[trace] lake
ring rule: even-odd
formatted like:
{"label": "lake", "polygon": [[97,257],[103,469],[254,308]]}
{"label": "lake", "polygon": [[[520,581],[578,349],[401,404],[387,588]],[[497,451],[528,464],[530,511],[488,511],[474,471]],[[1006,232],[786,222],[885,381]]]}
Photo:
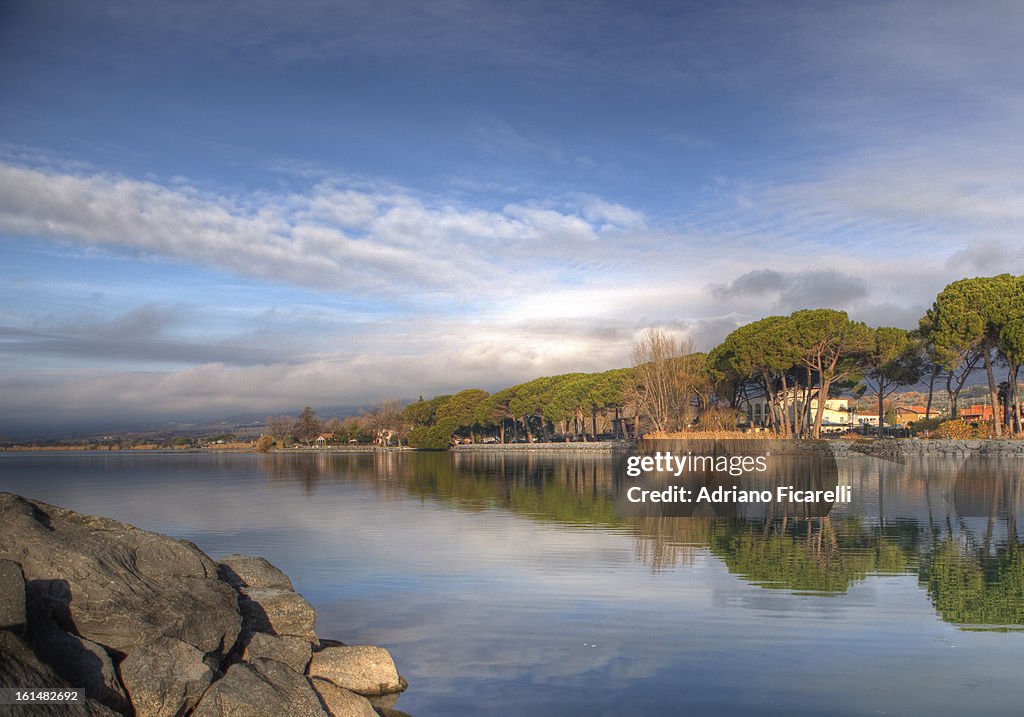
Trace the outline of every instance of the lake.
{"label": "lake", "polygon": [[814,518],[696,514],[689,517],[625,516],[618,507],[625,479],[620,457],[578,453],[379,453],[256,454],[0,453],[0,489],[193,541],[214,558],[232,551],[263,555],[285,571],[318,611],[320,636],[388,647],[411,686],[395,706],[417,717],[458,714],[517,715],[659,715],[667,713],[731,715],[944,715],[1019,714],[1024,700],[1024,553],[1017,527],[1024,506],[1020,459],[915,459],[902,464],[858,455],[838,462],[839,483],[850,487],[852,501]]}

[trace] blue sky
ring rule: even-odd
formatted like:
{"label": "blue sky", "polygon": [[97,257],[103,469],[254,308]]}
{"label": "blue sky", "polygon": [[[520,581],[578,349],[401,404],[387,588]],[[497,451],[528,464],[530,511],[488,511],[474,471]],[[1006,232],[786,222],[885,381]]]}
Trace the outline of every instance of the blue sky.
{"label": "blue sky", "polygon": [[15,1],[0,6],[0,432],[13,426],[121,425],[410,398],[474,386],[491,390],[542,374],[628,365],[632,338],[649,325],[685,333],[705,350],[745,320],[804,307],[832,305],[874,325],[912,326],[944,284],[961,276],[1024,271],[1024,74],[1020,70],[1024,9],[1019,3],[681,3],[295,2],[63,3]]}

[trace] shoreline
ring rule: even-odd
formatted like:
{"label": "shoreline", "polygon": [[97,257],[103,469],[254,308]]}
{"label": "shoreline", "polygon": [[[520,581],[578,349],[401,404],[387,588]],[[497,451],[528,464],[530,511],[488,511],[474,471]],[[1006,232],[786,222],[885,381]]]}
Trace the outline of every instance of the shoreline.
{"label": "shoreline", "polygon": [[1024,457],[1024,440],[1011,438],[963,439],[894,439],[890,438],[838,439],[794,439],[751,437],[743,435],[706,437],[694,436],[644,439],[640,444],[629,441],[615,441],[484,444],[462,444],[438,450],[393,446],[359,445],[355,446],[300,447],[259,451],[252,448],[139,448],[109,449],[84,446],[48,447],[36,446],[13,446],[0,448],[0,453],[80,453],[114,455],[244,454],[263,455],[336,455],[430,453],[467,454],[474,453],[574,453],[616,454],[639,450],[643,445],[696,444],[706,446],[710,443],[742,441],[780,455],[826,454],[843,457],[857,453],[872,456],[981,456],[990,455]]}

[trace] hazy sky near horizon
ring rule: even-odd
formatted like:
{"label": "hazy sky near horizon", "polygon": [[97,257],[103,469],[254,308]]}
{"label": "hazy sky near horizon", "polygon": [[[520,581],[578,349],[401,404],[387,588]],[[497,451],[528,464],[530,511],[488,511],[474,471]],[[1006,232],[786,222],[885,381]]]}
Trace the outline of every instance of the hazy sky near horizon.
{"label": "hazy sky near horizon", "polygon": [[0,6],[0,435],[17,427],[116,425],[357,404],[479,387],[492,390],[543,374],[628,366],[631,341],[647,326],[684,332],[705,350],[742,322],[795,309],[831,305],[874,325],[913,326],[944,284],[964,276],[1024,271],[1024,71],[1024,5],[1018,2],[694,3],[536,2],[58,2],[14,0]]}

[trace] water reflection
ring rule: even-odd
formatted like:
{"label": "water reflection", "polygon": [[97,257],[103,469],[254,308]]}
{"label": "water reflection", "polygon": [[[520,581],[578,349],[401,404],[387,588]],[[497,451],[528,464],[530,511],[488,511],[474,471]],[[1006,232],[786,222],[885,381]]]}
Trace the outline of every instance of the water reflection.
{"label": "water reflection", "polygon": [[213,556],[236,552],[260,553],[285,570],[318,611],[318,630],[325,636],[388,646],[412,685],[397,708],[421,716],[482,712],[501,717],[579,714],[847,714],[1015,715],[1024,699],[1019,671],[1024,635],[997,632],[1022,625],[1019,462],[955,460],[897,464],[858,456],[838,463],[836,481],[852,488],[853,502],[812,517],[758,511],[682,518],[617,512],[624,474],[609,456],[578,454],[311,454],[0,455],[0,488],[193,541]]}
{"label": "water reflection", "polygon": [[[967,628],[1024,626],[1024,546],[1019,545],[1017,527],[1023,505],[1020,465],[1006,459],[909,460],[903,464],[857,456],[838,463],[838,483],[852,487],[853,501],[820,516],[803,517],[772,504],[761,506],[729,506],[724,516],[711,509],[688,517],[621,515],[622,493],[634,481],[626,481],[621,459],[581,453],[564,455],[484,453],[420,454],[382,452],[371,454],[266,455],[259,458],[258,467],[270,482],[298,482],[311,494],[325,481],[370,481],[383,500],[410,496],[442,502],[463,511],[503,510],[538,521],[578,528],[623,532],[632,535],[636,560],[658,572],[693,563],[701,549],[720,559],[731,573],[761,588],[836,595],[873,575],[916,574],[942,620]],[[805,464],[781,462],[777,473],[764,479],[771,486],[797,481]]]}

